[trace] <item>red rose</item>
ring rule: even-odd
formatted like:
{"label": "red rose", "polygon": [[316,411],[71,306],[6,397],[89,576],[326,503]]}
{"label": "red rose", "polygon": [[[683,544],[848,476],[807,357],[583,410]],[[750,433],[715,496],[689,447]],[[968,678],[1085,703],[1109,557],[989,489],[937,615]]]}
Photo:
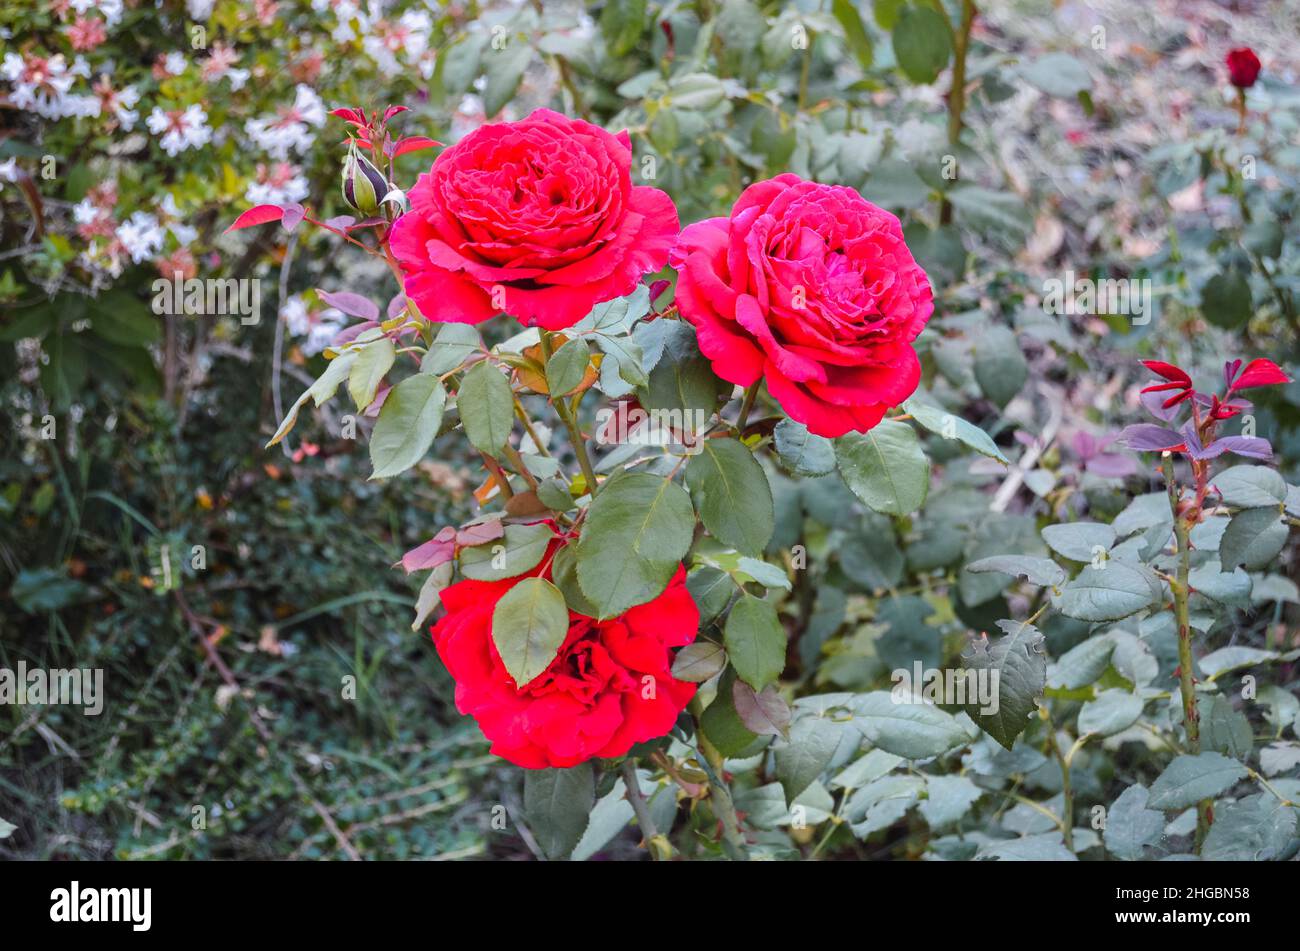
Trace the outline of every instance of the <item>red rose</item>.
{"label": "red rose", "polygon": [[1225,60],[1229,73],[1231,83],[1235,86],[1244,89],[1253,86],[1261,69],[1261,62],[1251,48],[1243,47],[1231,50],[1227,54]]}
{"label": "red rose", "polygon": [[539,567],[523,576],[495,582],[465,580],[445,588],[440,598],[448,613],[431,629],[436,649],[456,682],[455,700],[460,712],[474,717],[485,736],[492,741],[491,752],[525,768],[569,767],[595,757],[610,758],[624,755],[633,745],[667,734],[698,687],[675,679],[669,672],[674,658],[670,649],[690,644],[696,637],[700,614],[685,585],[685,571],[680,567],[664,593],[614,619],[599,621],[571,611],[568,637],[549,667],[529,683],[517,686],[501,661],[491,634],[495,604],[524,576],[549,577],[551,558],[562,542],[555,541]]}
{"label": "red rose", "polygon": [[676,296],[682,314],[696,326],[700,349],[721,378],[745,387],[765,376],[770,394],[790,416],[821,436],[837,437],[851,430],[866,432],[915,390],[920,376],[919,361],[911,345],[933,312],[932,292],[926,276],[906,246],[898,219],[849,188],[805,181],[790,173],[747,187],[728,218],[709,219],[685,228],[670,260],[680,273]]}
{"label": "red rose", "polygon": [[630,184],[631,145],[626,131],[617,136],[587,122],[540,108],[522,121],[484,125],[441,154],[408,194],[412,209],[393,226],[390,245],[405,274],[405,292],[432,321],[477,323],[505,311],[526,324],[553,330],[568,327],[586,316],[596,304],[630,293],[645,274],[661,269],[680,227],[672,199],[658,189]]}

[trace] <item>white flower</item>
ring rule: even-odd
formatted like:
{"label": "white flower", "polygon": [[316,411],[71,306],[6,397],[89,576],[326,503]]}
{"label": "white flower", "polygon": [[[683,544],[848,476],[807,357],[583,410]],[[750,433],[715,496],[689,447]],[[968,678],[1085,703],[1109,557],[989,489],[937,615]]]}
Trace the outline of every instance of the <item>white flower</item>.
{"label": "white flower", "polygon": [[0,162],[0,180],[6,181],[12,183],[17,181],[19,171],[16,159],[12,157],[4,162]]}
{"label": "white flower", "polygon": [[68,72],[72,75],[88,79],[92,73],[88,62],[83,55],[78,54],[75,58],[72,66]]}
{"label": "white flower", "polygon": [[129,219],[118,226],[116,236],[126,250],[134,263],[140,263],[154,256],[162,247],[166,232],[159,226],[156,216],[137,210]]}
{"label": "white flower", "polygon": [[96,205],[88,198],[84,198],[73,207],[73,215],[75,223],[79,226],[90,224],[97,220],[103,213],[100,208]]}
{"label": "white flower", "polygon": [[250,75],[249,69],[235,68],[230,68],[226,74],[226,78],[229,80],[232,91],[238,91],[242,89],[246,83]]}
{"label": "white flower", "polygon": [[170,74],[176,76],[182,74],[185,70],[187,63],[185,55],[179,51],[174,51],[167,54],[163,64],[166,71]]}
{"label": "white flower", "polygon": [[326,118],[324,103],[310,87],[300,84],[296,88],[294,103],[288,107],[282,107],[274,118],[264,118],[250,119],[245,126],[245,131],[258,147],[280,160],[286,159],[291,151],[305,153],[314,142],[315,136],[310,127],[323,125]]}
{"label": "white flower", "polygon": [[200,105],[194,104],[181,111],[165,112],[156,105],[147,120],[147,126],[150,132],[155,135],[163,134],[159,146],[170,156],[175,156],[180,152],[190,148],[200,148],[212,139],[212,131],[206,124],[208,115]]}
{"label": "white flower", "polygon": [[210,18],[215,6],[215,0],[187,0],[187,9],[190,19],[196,21],[205,21]]}

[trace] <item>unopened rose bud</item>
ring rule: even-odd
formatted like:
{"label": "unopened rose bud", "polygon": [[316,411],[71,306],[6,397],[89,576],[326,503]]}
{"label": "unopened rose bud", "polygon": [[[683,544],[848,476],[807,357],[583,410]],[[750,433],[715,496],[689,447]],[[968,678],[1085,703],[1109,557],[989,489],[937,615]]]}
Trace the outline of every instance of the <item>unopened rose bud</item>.
{"label": "unopened rose bud", "polygon": [[368,160],[359,154],[355,149],[351,149],[344,162],[341,181],[343,198],[349,206],[367,217],[373,215],[378,211],[379,202],[390,190],[389,184],[381,172]]}

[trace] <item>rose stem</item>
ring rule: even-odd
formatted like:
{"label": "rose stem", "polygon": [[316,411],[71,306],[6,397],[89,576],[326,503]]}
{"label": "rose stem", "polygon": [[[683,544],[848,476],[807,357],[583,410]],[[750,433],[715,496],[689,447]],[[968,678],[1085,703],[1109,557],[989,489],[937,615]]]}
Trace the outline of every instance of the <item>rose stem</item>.
{"label": "rose stem", "polygon": [[756,380],[750,387],[746,389],[737,420],[737,430],[743,439],[744,430],[749,416],[755,403],[761,380]]}
{"label": "rose stem", "polygon": [[627,789],[627,798],[632,806],[642,833],[648,851],[652,860],[659,860],[661,848],[667,858],[673,856],[673,849],[667,839],[659,834],[639,785],[637,776],[635,759],[629,757],[624,760],[621,768],[623,781]]}
{"label": "rose stem", "polygon": [[[552,402],[567,430],[586,484],[587,492],[594,498],[598,490],[598,483],[585,444],[584,437],[577,423],[576,408],[582,396],[574,397],[572,404],[566,404],[563,397],[553,397]],[[539,328],[539,335],[544,364],[548,363],[553,353],[553,342],[549,331]]]}
{"label": "rose stem", "polygon": [[[962,0],[962,12],[960,28],[954,35],[954,60],[948,102],[948,140],[951,147],[958,146],[963,128],[963,113],[965,106],[966,58],[973,21],[977,11],[973,0]],[[945,196],[940,205],[940,224],[950,224],[952,217],[952,205]]]}
{"label": "rose stem", "polygon": [[[1179,557],[1177,576],[1169,583],[1173,596],[1178,639],[1179,673],[1179,686],[1189,744],[1192,754],[1200,754],[1199,716],[1194,687],[1188,601],[1189,597],[1190,545],[1189,538],[1191,525],[1186,513],[1179,513],[1180,492],[1175,478],[1172,453],[1163,453],[1162,466],[1172,513]],[[1212,821],[1209,800],[1201,800],[1197,806],[1198,820],[1196,838],[1196,850],[1198,854],[1205,835]]]}

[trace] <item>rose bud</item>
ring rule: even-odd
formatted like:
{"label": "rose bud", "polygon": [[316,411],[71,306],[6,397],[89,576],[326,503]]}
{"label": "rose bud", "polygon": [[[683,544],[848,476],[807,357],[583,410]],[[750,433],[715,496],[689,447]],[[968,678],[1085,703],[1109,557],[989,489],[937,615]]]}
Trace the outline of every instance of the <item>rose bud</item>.
{"label": "rose bud", "polygon": [[1225,60],[1229,73],[1231,83],[1238,88],[1243,89],[1253,86],[1261,69],[1261,62],[1251,48],[1243,47],[1231,50],[1227,55]]}
{"label": "rose bud", "polygon": [[342,194],[345,201],[349,206],[366,216],[375,215],[381,201],[392,188],[381,172],[369,161],[352,148],[345,159],[342,172]]}

